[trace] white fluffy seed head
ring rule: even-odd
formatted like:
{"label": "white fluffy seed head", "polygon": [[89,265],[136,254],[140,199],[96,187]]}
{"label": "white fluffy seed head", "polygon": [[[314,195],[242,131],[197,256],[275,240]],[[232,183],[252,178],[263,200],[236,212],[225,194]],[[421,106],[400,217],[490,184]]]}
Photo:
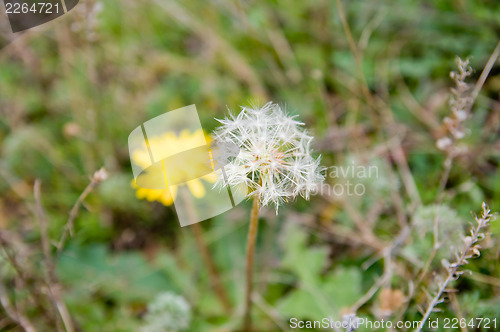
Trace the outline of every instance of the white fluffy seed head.
{"label": "white fluffy seed head", "polygon": [[[249,189],[249,197],[258,197],[261,205],[275,204],[276,210],[282,203],[300,195],[308,200],[311,192],[324,180],[323,169],[320,165],[320,158],[314,159],[311,154],[311,146],[312,138],[303,127],[303,123],[295,120],[295,116],[290,116],[278,105],[270,102],[260,108],[244,107],[238,115],[230,113],[228,118],[218,121],[222,124],[214,133],[214,140],[222,142],[230,142],[240,146],[240,152],[225,168],[228,185],[235,186],[245,184]],[[225,185],[224,178],[220,175],[217,185]]]}

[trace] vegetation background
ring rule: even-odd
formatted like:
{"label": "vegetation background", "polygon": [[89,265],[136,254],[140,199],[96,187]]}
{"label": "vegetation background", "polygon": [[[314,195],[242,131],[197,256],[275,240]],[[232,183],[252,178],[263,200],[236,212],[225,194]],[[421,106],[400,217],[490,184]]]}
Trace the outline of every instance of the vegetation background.
{"label": "vegetation background", "polygon": [[[234,331],[241,328],[245,263],[245,243],[251,202],[201,224],[204,238],[232,307],[226,311],[219,301],[191,227],[179,228],[174,207],[136,199],[126,141],[130,132],[145,120],[186,105],[196,104],[205,130],[213,130],[228,108],[235,111],[249,103],[279,102],[302,120],[316,137],[315,146],[324,166],[377,165],[377,178],[351,179],[367,188],[363,196],[321,195],[287,204],[276,215],[273,209],[262,210],[255,271],[254,324],[256,331],[288,331],[290,317],[313,320],[328,317],[338,320],[349,312],[371,319],[419,321],[433,295],[446,272],[440,259],[452,260],[465,243],[459,232],[467,233],[484,200],[496,212],[500,202],[500,64],[494,63],[466,121],[466,136],[457,143],[461,151],[452,157],[435,145],[448,132],[442,121],[450,112],[451,71],[457,71],[455,57],[469,58],[474,71],[467,81],[474,87],[494,50],[500,37],[500,2],[493,0],[402,0],[342,1],[291,1],[239,0],[185,1],[81,0],[76,8],[59,19],[28,32],[0,50],[0,297],[0,331],[181,331]],[[491,222],[478,259],[472,260],[445,300],[432,319],[488,317],[500,325],[500,223]],[[67,230],[68,217],[74,228],[58,251],[56,247]],[[326,182],[332,186],[346,180],[328,176]],[[465,326],[462,331],[488,330]]]}

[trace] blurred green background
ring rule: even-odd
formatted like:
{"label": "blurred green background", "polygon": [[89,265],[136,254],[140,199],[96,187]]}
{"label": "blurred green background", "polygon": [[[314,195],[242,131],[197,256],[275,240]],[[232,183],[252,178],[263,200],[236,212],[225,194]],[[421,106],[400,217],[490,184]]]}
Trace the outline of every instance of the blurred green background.
{"label": "blurred green background", "polygon": [[[379,166],[379,181],[368,181],[364,197],[335,200],[319,195],[285,205],[276,216],[272,208],[262,212],[256,264],[255,326],[257,331],[289,330],[289,317],[304,319],[339,318],[368,291],[385,269],[376,246],[366,244],[356,228],[355,216],[367,223],[382,244],[389,244],[399,235],[401,220],[412,221],[418,212],[433,214],[445,156],[434,144],[443,133],[442,120],[449,113],[448,100],[456,56],[469,59],[474,71],[470,81],[474,85],[500,37],[500,1],[437,0],[433,1],[403,0],[343,1],[344,9],[359,61],[353,53],[336,1],[240,1],[236,0],[186,1],[81,0],[77,7],[59,19],[28,32],[0,50],[0,230],[17,244],[12,250],[34,279],[43,274],[40,226],[32,211],[34,180],[41,179],[41,197],[49,225],[49,237],[55,241],[60,238],[70,210],[94,172],[104,165],[110,176],[87,196],[75,221],[75,233],[57,260],[57,277],[77,331],[138,331],[147,325],[148,306],[159,293],[170,292],[183,296],[191,307],[190,331],[234,331],[240,327],[243,297],[245,239],[250,208],[249,202],[202,224],[204,234],[234,308],[226,314],[215,296],[190,228],[180,228],[173,208],[135,198],[126,138],[131,131],[146,120],[182,106],[196,104],[204,128],[210,132],[229,109],[238,111],[240,104],[278,102],[303,121],[316,138],[315,147],[325,166],[349,164],[350,158]],[[484,200],[497,212],[500,200],[500,66],[497,61],[477,99],[467,126],[469,131],[463,142],[468,151],[455,160],[440,205],[454,228],[467,230],[473,212],[478,213]],[[392,292],[379,292],[358,309],[361,317],[420,320],[419,306],[426,307],[422,287],[432,293],[437,283],[434,275],[443,270],[437,259],[420,283],[415,278],[432,251],[432,236],[415,231],[393,258],[394,270],[384,287]],[[483,255],[467,267],[474,271],[455,284],[458,290],[434,317],[500,317],[500,271],[497,221],[485,242]],[[44,305],[29,300],[30,283],[20,286],[3,249],[0,273],[9,297],[26,307],[25,313],[41,331],[54,331]],[[0,311],[0,331],[22,330]],[[461,238],[444,248],[443,257],[460,247]],[[366,89],[376,102],[390,111],[373,110]],[[408,186],[408,173],[415,182],[418,199]],[[401,293],[408,297],[411,287],[417,287],[407,301],[399,300]],[[404,164],[395,151],[403,153]]]}

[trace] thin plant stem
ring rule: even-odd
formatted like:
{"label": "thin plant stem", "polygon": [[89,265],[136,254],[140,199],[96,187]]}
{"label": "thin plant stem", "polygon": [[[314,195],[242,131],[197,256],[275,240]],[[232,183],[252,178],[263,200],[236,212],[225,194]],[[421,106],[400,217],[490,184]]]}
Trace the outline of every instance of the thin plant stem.
{"label": "thin plant stem", "polygon": [[37,332],[37,330],[34,326],[29,320],[29,319],[17,310],[14,307],[11,303],[7,295],[7,291],[5,286],[0,281],[0,302],[7,316],[13,321],[18,324],[27,332]]}
{"label": "thin plant stem", "polygon": [[73,236],[74,234],[74,222],[78,214],[80,207],[83,203],[86,198],[97,186],[99,184],[106,179],[108,175],[106,169],[102,168],[95,172],[91,179],[91,181],[80,195],[70,211],[69,216],[60,239],[57,245],[57,252],[56,256],[58,257],[62,251],[66,242],[68,235]]}
{"label": "thin plant stem", "polygon": [[491,55],[478,80],[471,94],[472,103],[471,101],[470,106],[471,107],[477,97],[485,82],[489,74],[495,63],[500,55],[500,43],[499,41],[496,47]]}
{"label": "thin plant stem", "polygon": [[243,332],[250,332],[252,328],[251,309],[252,300],[251,300],[253,285],[253,267],[255,248],[256,240],[258,231],[258,227],[259,203],[259,198],[256,196],[254,199],[253,205],[251,213],[249,229],[247,241],[246,269],[246,277],[245,302]]}
{"label": "thin plant stem", "polygon": [[476,217],[477,226],[473,227],[468,241],[464,241],[465,245],[459,256],[457,253],[457,261],[447,266],[447,278],[440,284],[437,292],[430,302],[415,332],[420,332],[431,314],[435,311],[435,307],[439,304],[444,302],[442,295],[451,291],[446,287],[453,281],[458,279],[464,272],[460,271],[461,267],[469,263],[467,259],[480,256],[479,247],[476,243],[485,238],[482,232],[488,224],[493,216],[490,209],[483,202],[483,212],[481,218]]}
{"label": "thin plant stem", "polygon": [[379,109],[376,104],[373,96],[370,90],[365,76],[363,71],[362,64],[362,54],[358,48],[352,34],[349,24],[347,20],[346,13],[342,4],[341,0],[336,0],[339,15],[343,29],[346,35],[349,47],[355,59],[356,67],[358,78],[361,82],[361,92],[364,96],[367,102],[373,113],[373,117],[376,125],[380,128],[380,120],[379,115],[390,116],[389,112],[382,108],[380,110],[384,110],[384,114],[379,114]]}
{"label": "thin plant stem", "polygon": [[[203,228],[197,223],[195,222],[190,225],[193,233],[198,250],[201,254],[204,265],[208,272],[211,284],[217,297],[228,315],[231,311],[231,304],[228,295],[223,287],[220,279],[220,275],[212,257],[212,255],[204,238],[204,233]],[[192,198],[185,189],[179,190],[186,205],[186,211],[191,221],[198,220],[194,204]]]}
{"label": "thin plant stem", "polygon": [[455,155],[452,154],[448,155],[444,163],[444,171],[440,181],[436,197],[437,197],[437,202],[435,203],[440,204],[441,202],[443,197],[442,196],[450,175],[451,169],[453,164],[454,156]]}
{"label": "thin plant stem", "polygon": [[231,313],[231,304],[225,290],[222,286],[219,273],[216,266],[214,262],[210,251],[204,239],[203,230],[199,223],[195,223],[191,225],[191,226],[198,248],[201,253],[204,264],[208,270],[210,279],[216,295],[227,313]]}
{"label": "thin plant stem", "polygon": [[55,273],[55,266],[52,257],[50,248],[48,231],[47,226],[47,222],[41,201],[41,182],[37,179],[34,185],[34,194],[37,214],[40,224],[42,248],[44,256],[44,261],[47,270],[46,275],[46,280],[50,298],[53,302],[55,307],[59,313],[65,328],[66,332],[74,332],[75,330],[70,313],[62,299],[62,297]]}

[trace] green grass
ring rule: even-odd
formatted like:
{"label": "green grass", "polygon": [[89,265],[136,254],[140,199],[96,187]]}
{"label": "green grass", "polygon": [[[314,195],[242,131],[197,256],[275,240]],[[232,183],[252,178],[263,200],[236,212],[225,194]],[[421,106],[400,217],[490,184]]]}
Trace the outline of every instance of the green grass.
{"label": "green grass", "polygon": [[[94,172],[104,165],[110,177],[88,196],[76,220],[75,233],[57,261],[57,273],[69,311],[81,331],[137,331],[143,324],[147,306],[158,293],[170,291],[184,296],[191,305],[193,318],[189,331],[237,330],[240,326],[239,310],[229,316],[223,311],[212,289],[190,229],[180,228],[173,208],[135,198],[127,144],[128,134],[140,124],[164,112],[195,103],[204,129],[213,130],[228,108],[237,112],[240,105],[273,101],[285,105],[289,113],[298,114],[316,138],[316,152],[322,155],[324,166],[341,165],[354,156],[385,169],[381,182],[368,180],[369,194],[349,202],[365,223],[373,217],[371,232],[385,245],[399,235],[401,213],[410,223],[418,204],[429,205],[435,203],[445,155],[434,146],[443,133],[442,120],[450,112],[447,102],[453,82],[448,73],[455,69],[455,57],[469,58],[474,71],[470,81],[474,85],[498,42],[500,27],[500,1],[405,0],[343,1],[344,10],[361,60],[358,67],[344,30],[335,1],[123,1],[103,1],[101,12],[91,12],[93,1],[83,2],[63,17],[21,37],[0,51],[0,232],[12,232],[17,245],[29,248],[24,265],[36,279],[43,276],[39,223],[32,213],[34,179],[42,181],[42,201],[49,224],[49,235],[55,242],[61,235],[70,210]],[[387,263],[361,235],[344,203],[315,195],[310,202],[298,201],[286,205],[276,217],[272,209],[263,213],[257,248],[255,287],[261,297],[254,307],[255,324],[258,331],[288,330],[288,318],[312,319],[331,316],[337,318],[368,291]],[[442,203],[456,212],[463,222],[458,226],[467,231],[472,212],[479,213],[483,200],[498,212],[500,199],[499,107],[500,68],[497,61],[477,98],[463,143],[468,151],[454,161]],[[441,305],[435,317],[500,317],[498,246],[499,223],[493,223],[481,257],[467,267],[482,274],[476,278],[465,276],[453,285],[458,289],[455,300]],[[248,202],[201,225],[232,301],[239,309],[243,302],[244,251],[250,207]],[[424,241],[413,233],[401,252],[393,256],[392,276],[384,286],[409,292],[408,280],[415,277],[432,250],[432,236]],[[419,285],[406,310],[402,305],[389,314],[389,319],[419,320],[418,305],[425,307],[424,286],[431,294],[437,284],[431,272],[444,271],[437,260]],[[46,317],[51,304],[39,305],[23,301],[28,318],[42,331],[54,330]],[[14,291],[14,273],[2,262],[0,276],[11,298],[30,292],[30,286]],[[361,316],[375,319],[380,303],[379,292],[358,311]],[[407,187],[408,174],[414,179],[421,202],[417,202]],[[395,157],[394,148],[399,146],[408,166],[409,174]],[[9,319],[0,331],[21,331]],[[348,237],[360,236],[361,244]],[[375,104],[366,95],[367,90]]]}

